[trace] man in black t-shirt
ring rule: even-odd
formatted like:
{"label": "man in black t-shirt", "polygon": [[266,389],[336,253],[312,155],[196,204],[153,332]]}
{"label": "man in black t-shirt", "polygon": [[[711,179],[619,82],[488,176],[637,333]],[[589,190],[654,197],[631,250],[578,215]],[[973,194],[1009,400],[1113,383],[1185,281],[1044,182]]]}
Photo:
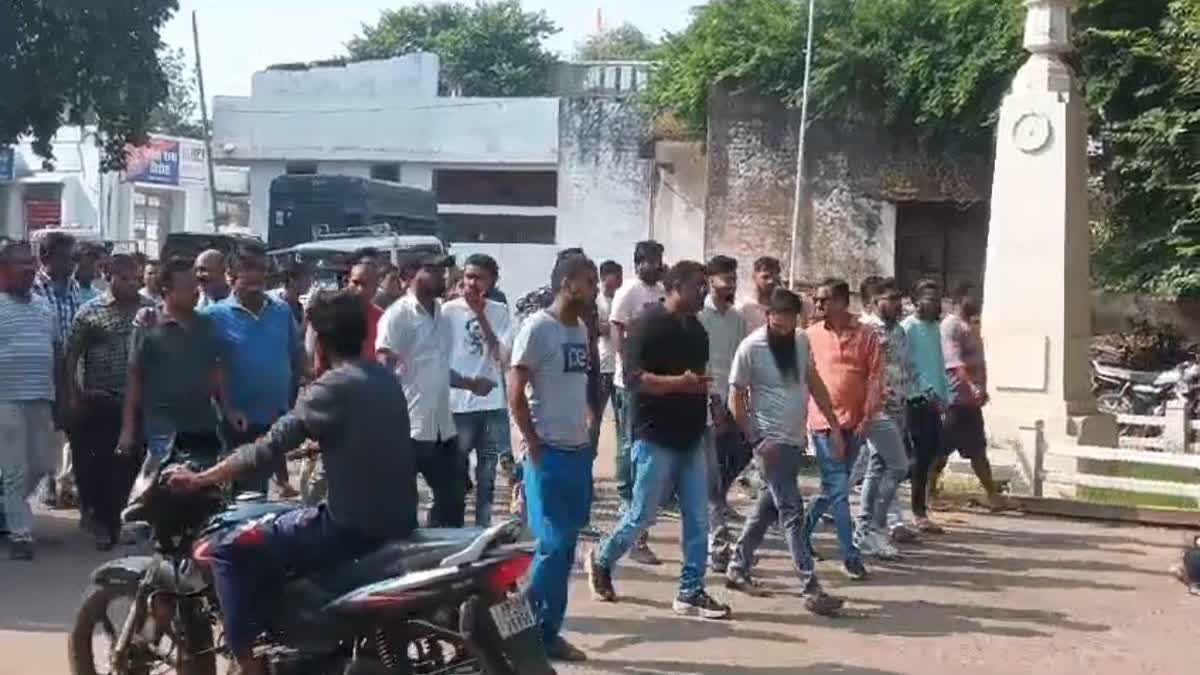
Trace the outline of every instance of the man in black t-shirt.
{"label": "man in black t-shirt", "polygon": [[651,307],[629,324],[622,354],[626,387],[633,397],[631,428],[634,441],[631,458],[635,465],[632,502],[614,531],[598,545],[587,559],[590,584],[596,600],[616,601],[611,572],[617,561],[630,551],[640,535],[654,523],[659,505],[674,491],[678,494],[681,511],[683,562],[678,594],[672,606],[676,613],[714,619],[729,618],[730,608],[707,595],[704,584],[708,547],[706,458],[700,444],[707,425],[707,399],[711,378],[705,374],[709,355],[708,334],[695,316],[702,306],[706,288],[705,267],[695,261],[683,261],[672,267],[663,280],[667,295],[664,305]]}

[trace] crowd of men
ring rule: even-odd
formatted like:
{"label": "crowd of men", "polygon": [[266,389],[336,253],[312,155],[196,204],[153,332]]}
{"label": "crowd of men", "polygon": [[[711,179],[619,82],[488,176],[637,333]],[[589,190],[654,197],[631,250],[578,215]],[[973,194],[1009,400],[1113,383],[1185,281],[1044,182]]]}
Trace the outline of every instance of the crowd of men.
{"label": "crowd of men", "polygon": [[[859,290],[861,312],[852,312],[850,286],[840,279],[824,279],[805,297],[782,285],[778,259],[755,260],[751,293],[738,297],[738,261],[726,256],[664,265],[664,247],[650,240],[636,244],[632,279],[613,260],[597,265],[579,248],[560,252],[547,285],[509,306],[497,288],[501,270],[489,255],[471,255],[451,279],[452,258],[428,255],[398,270],[367,250],[351,259],[343,291],[309,294],[313,274],[303,267],[285,270],[271,291],[264,248],[246,243],[228,258],[219,252],[149,263],[88,248],[58,233],[45,239],[35,261],[28,243],[0,242],[0,461],[5,522],[12,558],[33,559],[33,521],[29,501],[45,478],[50,503],[76,492],[83,526],[105,550],[121,542],[120,515],[142,453],[175,452],[209,470],[172,477],[181,490],[232,480],[243,490],[299,495],[315,507],[278,521],[267,541],[294,567],[321,567],[408,533],[416,526],[416,474],[432,492],[428,526],[463,527],[473,485],[476,525],[490,524],[498,471],[516,484],[514,502],[538,542],[529,587],[550,656],[568,661],[587,658],[561,635],[580,535],[591,531],[593,465],[607,407],[614,414],[619,521],[585,556],[591,590],[598,601],[617,602],[614,576],[622,558],[657,566],[646,532],[665,507],[680,513],[683,562],[674,612],[726,620],[732,611],[705,590],[708,571],[722,574],[726,587],[757,596],[765,593],[755,576],[758,549],[773,522],[786,540],[807,611],[828,616],[843,607],[817,580],[812,535],[827,519],[834,523],[843,570],[854,581],[870,576],[864,559],[897,557],[897,544],[942,531],[929,516],[929,497],[953,450],[970,460],[994,507],[1003,506],[990,475],[981,409],[987,402],[985,359],[976,324],[980,301],[968,288],[956,293],[945,317],[940,284],[923,280],[909,293],[914,310],[905,317],[905,293],[893,279],[867,278]],[[225,611],[227,640],[246,673],[256,616],[248,594],[255,575],[270,574],[262,558],[220,550],[216,588]],[[751,465],[759,494],[735,537],[727,495]],[[820,493],[805,510],[798,482],[803,457],[811,451],[820,475]],[[297,491],[290,484],[283,453],[306,444],[313,452]],[[904,518],[896,491],[906,478],[912,482],[911,519]],[[861,482],[861,508],[852,515],[849,494]]]}

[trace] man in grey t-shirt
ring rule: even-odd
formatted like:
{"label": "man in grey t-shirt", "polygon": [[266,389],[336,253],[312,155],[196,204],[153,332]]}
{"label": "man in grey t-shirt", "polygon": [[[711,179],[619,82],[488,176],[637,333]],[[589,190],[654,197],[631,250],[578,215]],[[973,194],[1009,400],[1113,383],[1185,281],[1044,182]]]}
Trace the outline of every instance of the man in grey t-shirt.
{"label": "man in grey t-shirt", "polygon": [[841,608],[842,601],[825,594],[817,580],[811,550],[803,535],[803,505],[797,484],[800,460],[806,445],[808,400],[810,395],[827,420],[837,420],[830,396],[813,363],[806,334],[798,329],[802,303],[798,296],[785,289],[776,289],[771,295],[766,325],[755,330],[740,344],[734,357],[730,379],[730,399],[735,419],[747,438],[753,439],[764,486],[750,516],[746,521],[727,572],[727,587],[753,594],[760,594],[750,573],[755,555],[772,521],[777,521],[784,534],[794,565],[799,576],[806,609],[816,614],[829,615]]}
{"label": "man in grey t-shirt", "polygon": [[512,417],[527,449],[524,471],[529,526],[536,537],[538,549],[531,575],[530,596],[539,611],[547,654],[555,660],[584,661],[584,653],[565,641],[560,634],[567,604],[569,582],[580,530],[589,523],[592,491],[592,464],[596,452],[591,443],[587,390],[589,363],[588,333],[583,320],[595,299],[598,275],[592,261],[580,254],[563,258],[556,265],[550,285],[557,292],[552,306],[531,316],[522,325],[513,345],[508,392]]}

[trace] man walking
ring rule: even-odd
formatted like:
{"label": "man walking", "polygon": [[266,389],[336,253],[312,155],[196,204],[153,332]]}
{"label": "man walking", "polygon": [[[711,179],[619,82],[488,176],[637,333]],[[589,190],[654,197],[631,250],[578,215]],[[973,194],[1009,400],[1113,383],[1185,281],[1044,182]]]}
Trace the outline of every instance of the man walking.
{"label": "man walking", "polygon": [[[598,434],[605,409],[611,399],[613,402],[614,422],[622,412],[614,397],[614,380],[617,356],[612,346],[610,321],[613,300],[617,291],[623,284],[623,267],[611,259],[600,264],[600,290],[596,301],[598,325],[598,349],[600,378],[595,426],[597,436],[593,440],[593,445],[598,444]],[[617,428],[621,428],[621,423],[617,421]]]}
{"label": "man walking", "polygon": [[[732,366],[730,398],[734,417],[747,438],[752,438],[765,488],[761,490],[754,509],[745,524],[727,574],[727,586],[754,595],[761,594],[751,572],[756,553],[770,525],[777,522],[784,535],[800,583],[806,609],[817,615],[831,615],[841,608],[842,601],[825,594],[817,580],[814,563],[803,530],[803,504],[797,483],[801,457],[807,444],[807,419],[810,394],[815,406],[834,429],[838,423],[830,396],[813,364],[806,334],[799,330],[799,318],[803,311],[803,304],[799,297],[785,289],[775,289],[768,307],[767,324],[751,333],[738,347]],[[841,435],[830,434],[830,444],[835,453],[843,451]]]}
{"label": "man walking", "polygon": [[754,290],[753,295],[743,298],[737,305],[738,309],[746,319],[748,331],[753,331],[765,325],[767,312],[773,291],[781,284],[781,265],[778,259],[770,256],[763,256],[756,260],[753,267]]}
{"label": "man walking", "polygon": [[128,382],[129,346],[135,318],[141,308],[154,306],[138,294],[140,281],[137,263],[132,257],[119,254],[112,257],[108,266],[109,292],[80,309],[76,316],[68,339],[65,378],[67,408],[70,421],[68,429],[81,504],[90,505],[98,549],[109,550],[119,541],[121,529],[120,516],[138,468],[136,460],[129,455],[116,453],[123,421],[123,402]]}
{"label": "man walking", "polygon": [[560,260],[552,274],[551,287],[557,291],[556,299],[549,308],[538,312],[523,323],[514,344],[508,390],[513,417],[527,451],[524,474],[529,526],[537,540],[537,552],[532,571],[530,593],[539,610],[546,652],[554,660],[585,661],[584,653],[567,642],[561,635],[579,533],[589,523],[592,494],[592,468],[595,456],[588,423],[587,376],[589,356],[588,332],[582,318],[594,301],[597,286],[595,264],[581,254]]}
{"label": "man walking", "polygon": [[913,523],[920,532],[938,534],[944,530],[928,518],[929,482],[935,464],[943,451],[942,415],[949,398],[949,394],[941,336],[942,294],[940,285],[935,281],[927,279],[917,282],[912,298],[917,311],[902,322],[908,343],[908,352],[912,376],[910,380],[907,409],[908,429],[913,457],[911,473]]}
{"label": "man walking", "polygon": [[708,335],[709,345],[708,372],[712,379],[709,395],[709,426],[704,439],[709,485],[709,508],[710,560],[714,571],[724,571],[730,559],[731,551],[726,524],[728,507],[726,497],[732,478],[741,473],[750,458],[750,453],[743,451],[747,447],[728,411],[729,378],[736,350],[748,333],[746,320],[734,306],[737,284],[737,260],[717,254],[707,264],[709,292],[697,317]]}
{"label": "man walking", "polygon": [[227,298],[230,292],[230,288],[227,279],[227,272],[225,255],[217,249],[207,249],[196,258],[195,265],[195,272],[200,285],[200,291],[197,306],[198,311]]}
{"label": "man walking", "polygon": [[817,408],[815,400],[810,403],[808,422],[821,478],[821,492],[806,517],[803,539],[808,542],[827,509],[833,513],[845,571],[853,580],[863,580],[869,575],[854,539],[854,530],[848,500],[850,475],[867,423],[876,417],[882,405],[882,361],[876,334],[849,312],[849,285],[844,280],[829,278],[819,284],[814,297],[816,312],[821,318],[806,330],[816,369],[829,390],[837,420],[828,420]]}
{"label": "man walking", "polygon": [[486,298],[498,275],[498,265],[490,255],[476,254],[466,258],[463,271],[462,296],[445,304],[442,309],[452,331],[451,370],[485,381],[493,388],[482,397],[463,389],[451,390],[450,399],[462,462],[467,465],[471,451],[476,453],[475,485],[475,523],[486,528],[491,522],[497,467],[501,456],[510,452],[511,428],[502,384],[512,347],[511,322],[507,305]]}
{"label": "man walking", "polygon": [[479,396],[488,396],[496,383],[461,375],[452,369],[453,331],[449,320],[444,314],[441,300],[446,287],[446,271],[452,260],[444,256],[428,256],[414,277],[406,295],[391,305],[380,320],[376,350],[381,362],[391,366],[402,382],[409,408],[410,430],[417,469],[433,492],[433,505],[428,514],[428,527],[463,527],[465,518],[465,484],[450,403],[450,388],[466,389]]}
{"label": "man walking", "polygon": [[587,562],[592,592],[597,599],[611,602],[617,600],[611,577],[614,565],[655,521],[659,505],[674,490],[679,496],[682,530],[683,566],[673,609],[676,613],[714,619],[729,618],[730,608],[706,594],[704,579],[707,563],[707,475],[702,440],[707,424],[707,404],[711,379],[705,372],[709,356],[708,336],[695,316],[702,306],[705,283],[705,266],[695,261],[683,261],[672,267],[665,277],[666,302],[647,309],[628,327],[628,340],[622,352],[627,393],[632,396],[630,426],[634,437],[633,460],[636,464],[632,501],[613,532],[599,543]]}
{"label": "man walking", "polygon": [[902,309],[902,295],[893,279],[875,279],[872,283],[864,282],[861,296],[864,306],[862,321],[876,332],[884,362],[882,410],[866,425],[866,471],[863,483],[861,508],[855,533],[856,542],[862,554],[883,559],[894,559],[899,553],[884,535],[899,484],[908,474],[908,460],[904,442],[907,398],[910,378],[906,336],[899,322]]}
{"label": "man walking", "polygon": [[55,367],[59,333],[56,312],[42,296],[31,292],[36,278],[32,251],[27,243],[0,238],[0,361],[4,366],[0,371],[0,476],[3,491],[0,512],[0,530],[8,529],[11,559],[32,560],[34,555],[33,536],[34,517],[29,502],[43,476],[54,468],[54,453],[52,409],[55,398]]}
{"label": "man walking", "polygon": [[76,247],[74,255],[75,265],[74,278],[79,288],[79,300],[81,305],[94,299],[101,295],[101,290],[94,284],[97,278],[100,261],[105,257],[105,250],[99,245],[92,242],[79,242]]}
{"label": "man walking", "polygon": [[[231,262],[232,292],[226,299],[209,306],[202,312],[212,319],[221,342],[231,409],[238,413],[225,418],[222,431],[226,446],[231,448],[251,443],[264,434],[276,420],[290,409],[294,389],[302,373],[306,372],[302,348],[292,312],[284,303],[270,297],[266,292],[265,283],[267,264],[264,247],[256,243],[241,244]],[[248,476],[235,485],[236,490],[266,493],[272,473],[286,494],[294,493],[287,480],[286,465],[278,461],[271,470]]]}
{"label": "man walking", "polygon": [[954,296],[954,311],[943,319],[941,326],[942,343],[949,388],[949,405],[945,418],[943,446],[945,450],[936,461],[931,474],[931,485],[936,486],[945,467],[950,453],[956,451],[971,463],[972,469],[986,491],[990,509],[1000,510],[1004,507],[1003,498],[996,487],[987,453],[987,444],[982,409],[989,401],[987,390],[987,371],[984,346],[973,325],[980,315],[981,303],[968,285],[957,290]]}
{"label": "man walking", "polygon": [[[663,271],[663,246],[656,241],[643,241],[636,244],[634,254],[636,278],[629,280],[614,294],[609,320],[609,336],[615,359],[613,399],[615,408],[620,408],[621,412],[617,417],[617,438],[615,475],[622,513],[629,510],[636,477],[636,468],[631,456],[634,440],[631,427],[632,397],[623,374],[624,344],[629,324],[649,308],[660,306],[666,294],[660,281]],[[648,545],[647,534],[642,531],[630,554],[632,559],[643,564],[657,565],[661,562]]]}
{"label": "man walking", "polygon": [[[228,402],[222,393],[221,342],[212,318],[195,312],[197,282],[190,261],[177,258],[165,262],[160,275],[161,311],[133,329],[128,387],[125,399],[123,424],[118,448],[131,454],[143,441],[151,455],[162,457],[169,451],[171,442],[183,458],[207,466],[215,465],[222,448],[213,401]],[[238,416],[233,410],[225,409],[226,419]]]}

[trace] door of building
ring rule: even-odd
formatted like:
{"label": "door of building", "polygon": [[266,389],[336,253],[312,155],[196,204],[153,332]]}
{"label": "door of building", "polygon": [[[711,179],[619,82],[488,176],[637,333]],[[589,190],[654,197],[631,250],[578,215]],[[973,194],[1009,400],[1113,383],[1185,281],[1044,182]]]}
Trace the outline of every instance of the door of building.
{"label": "door of building", "polygon": [[904,202],[897,206],[895,269],[897,280],[905,290],[911,289],[916,282],[927,277],[939,281],[948,292],[967,282],[978,292],[982,293],[986,252],[989,205],[980,202],[963,208],[954,202]]}

